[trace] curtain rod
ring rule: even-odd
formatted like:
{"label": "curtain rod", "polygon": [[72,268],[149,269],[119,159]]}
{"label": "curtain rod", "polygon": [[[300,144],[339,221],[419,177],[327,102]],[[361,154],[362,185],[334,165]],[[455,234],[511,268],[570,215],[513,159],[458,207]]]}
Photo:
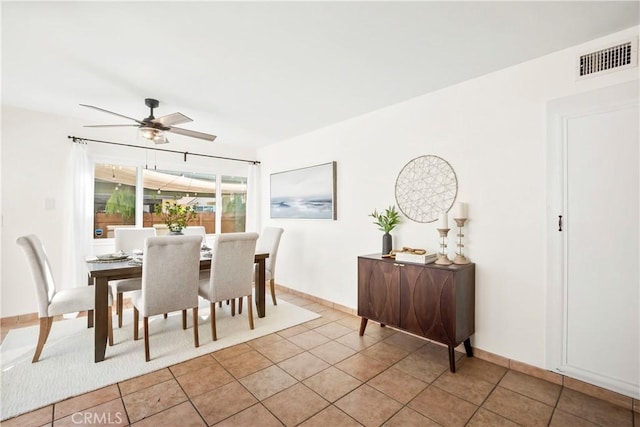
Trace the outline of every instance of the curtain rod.
{"label": "curtain rod", "polygon": [[255,165],[260,163],[259,161],[226,157],[211,155],[197,153],[183,152],[175,150],[164,149],[152,147],[147,147],[129,144],[119,143],[115,142],[91,139],[73,136],[68,136],[69,139],[76,143],[81,142],[91,142],[114,145],[128,147],[136,148],[155,151],[167,152],[172,153],[183,154],[183,158],[186,163],[188,155],[203,157],[212,158],[250,163]]}

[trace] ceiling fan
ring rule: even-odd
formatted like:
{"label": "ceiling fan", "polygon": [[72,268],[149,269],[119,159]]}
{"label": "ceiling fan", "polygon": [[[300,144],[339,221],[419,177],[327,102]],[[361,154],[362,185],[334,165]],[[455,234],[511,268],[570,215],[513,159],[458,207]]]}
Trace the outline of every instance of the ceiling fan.
{"label": "ceiling fan", "polygon": [[215,135],[174,127],[174,125],[190,122],[193,120],[179,112],[163,116],[158,118],[154,117],[153,110],[159,106],[159,101],[155,99],[145,98],[145,105],[150,108],[150,112],[149,116],[141,120],[133,118],[101,108],[84,104],[80,104],[81,106],[91,108],[127,119],[136,122],[136,124],[95,125],[87,125],[84,127],[128,127],[132,126],[139,127],[141,136],[157,144],[161,144],[169,142],[164,133],[169,132],[209,141],[214,141],[216,137]]}

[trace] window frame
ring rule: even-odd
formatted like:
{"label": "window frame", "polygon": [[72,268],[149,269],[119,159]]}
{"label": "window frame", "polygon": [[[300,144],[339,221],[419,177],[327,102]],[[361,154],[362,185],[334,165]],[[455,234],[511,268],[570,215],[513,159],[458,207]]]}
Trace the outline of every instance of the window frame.
{"label": "window frame", "polygon": [[[167,170],[179,172],[199,173],[216,176],[216,190],[215,198],[216,202],[215,223],[215,234],[222,234],[222,180],[223,176],[232,176],[241,177],[246,180],[246,186],[247,198],[249,193],[249,181],[248,170],[241,174],[234,172],[229,172],[227,168],[217,165],[205,166],[201,164],[192,164],[163,161],[161,167],[154,166],[154,170]],[[143,222],[144,180],[143,173],[145,166],[141,160],[135,160],[103,155],[90,155],[89,160],[91,164],[91,174],[93,183],[92,190],[90,195],[91,199],[92,210],[95,210],[95,195],[93,191],[95,184],[95,169],[97,164],[110,164],[120,166],[136,168],[136,186],[135,193],[136,197],[135,212],[135,227],[142,227]],[[96,238],[94,233],[92,233],[92,242],[97,245],[106,244],[113,244],[114,239],[109,237],[101,238]]]}

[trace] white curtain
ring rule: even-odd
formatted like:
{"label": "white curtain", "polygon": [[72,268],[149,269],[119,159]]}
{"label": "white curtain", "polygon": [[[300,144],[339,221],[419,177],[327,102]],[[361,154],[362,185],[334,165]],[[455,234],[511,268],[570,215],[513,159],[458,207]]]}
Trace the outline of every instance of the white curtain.
{"label": "white curtain", "polygon": [[72,209],[70,217],[72,222],[70,227],[71,233],[69,269],[72,275],[71,282],[74,286],[87,286],[87,271],[85,263],[85,257],[92,254],[93,228],[93,214],[94,171],[88,155],[87,143],[75,142],[71,151],[72,178]]}
{"label": "white curtain", "polygon": [[261,228],[260,217],[260,205],[261,207],[260,198],[261,193],[260,176],[260,166],[257,164],[250,164],[248,168],[247,179],[247,192],[246,215],[246,231],[251,232],[260,232]]}

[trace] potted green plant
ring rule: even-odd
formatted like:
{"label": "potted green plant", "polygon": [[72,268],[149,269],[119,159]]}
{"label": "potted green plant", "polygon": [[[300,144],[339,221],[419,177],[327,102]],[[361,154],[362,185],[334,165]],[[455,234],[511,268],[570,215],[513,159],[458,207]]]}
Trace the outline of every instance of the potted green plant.
{"label": "potted green plant", "polygon": [[135,212],[135,195],[133,189],[127,186],[122,187],[117,186],[112,193],[107,202],[105,208],[105,213],[110,214],[120,214],[122,217],[122,223],[127,224],[134,219]]}
{"label": "potted green plant", "polygon": [[188,225],[189,221],[195,219],[196,215],[195,206],[183,205],[179,204],[175,201],[164,204],[155,204],[155,213],[161,216],[162,220],[167,226],[172,234],[182,234],[182,230]]}
{"label": "potted green plant", "polygon": [[383,245],[382,254],[386,255],[390,253],[392,249],[392,237],[389,233],[401,222],[401,218],[396,210],[394,204],[385,209],[384,213],[375,210],[369,215],[375,219],[374,224],[378,226],[380,230],[384,232],[383,237]]}

